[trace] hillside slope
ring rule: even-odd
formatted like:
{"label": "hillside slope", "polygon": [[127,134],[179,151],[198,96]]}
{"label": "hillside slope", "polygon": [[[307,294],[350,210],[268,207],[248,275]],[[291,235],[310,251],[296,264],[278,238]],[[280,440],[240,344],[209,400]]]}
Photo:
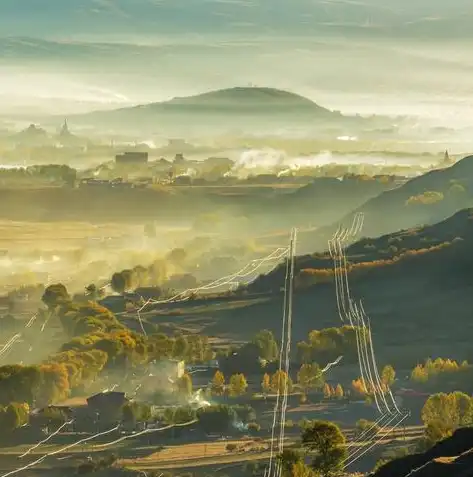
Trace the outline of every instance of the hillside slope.
{"label": "hillside slope", "polygon": [[411,455],[392,461],[386,464],[369,477],[470,477],[473,473],[473,428],[463,428],[457,430],[452,437],[438,443],[434,447],[423,453]]}
{"label": "hillside slope", "polygon": [[[399,187],[385,192],[369,200],[360,207],[345,216],[340,222],[346,226],[350,227],[356,212],[363,212],[365,216],[364,227],[361,233],[366,237],[372,237],[426,224],[433,224],[450,216],[458,210],[473,206],[473,156],[468,156],[449,168],[429,172],[413,179]],[[312,248],[315,239],[322,246],[334,233],[338,227],[338,223],[322,229],[312,238]],[[306,244],[302,244],[304,250]]]}
{"label": "hillside slope", "polygon": [[[353,269],[349,276],[352,297],[358,300],[363,299],[364,307],[371,318],[377,353],[381,362],[391,362],[396,366],[410,367],[430,356],[446,356],[460,360],[471,358],[471,338],[473,331],[471,312],[473,305],[473,278],[471,274],[473,256],[470,252],[473,245],[473,210],[464,210],[442,223],[423,229],[412,230],[374,240],[369,244],[361,242],[349,248],[349,260]],[[219,306],[188,304],[173,305],[172,311],[160,310],[157,323],[167,322],[198,323],[200,333],[238,340],[250,339],[260,329],[271,329],[278,337],[281,333],[282,287],[284,271],[282,264],[278,269],[258,279],[249,288],[249,297],[223,301]],[[296,261],[296,291],[294,299],[293,341],[303,341],[311,330],[342,325],[336,306],[335,284],[332,278],[324,272],[312,286],[301,280],[300,271],[306,269],[324,269],[330,273],[333,265],[327,254],[298,257]],[[379,250],[392,238],[401,239],[396,252]],[[403,251],[404,247],[416,250],[416,253]]]}

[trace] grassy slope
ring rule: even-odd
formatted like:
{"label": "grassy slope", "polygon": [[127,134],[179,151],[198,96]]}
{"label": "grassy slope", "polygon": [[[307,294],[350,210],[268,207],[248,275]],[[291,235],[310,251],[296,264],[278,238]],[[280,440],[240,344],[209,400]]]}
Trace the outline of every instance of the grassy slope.
{"label": "grassy slope", "polygon": [[[473,222],[470,211],[462,211],[445,222],[417,231],[415,237],[412,231],[405,233],[406,245],[415,248],[425,248],[424,237],[436,238],[439,242],[449,241],[456,237],[463,237],[444,249],[407,257],[392,264],[355,272],[350,278],[353,297],[363,298],[365,308],[372,320],[374,340],[381,360],[392,361],[398,365],[412,365],[428,356],[446,356],[462,359],[469,357],[473,323],[471,319],[471,309],[473,305],[473,282],[470,271],[473,264],[473,258],[470,252],[473,239]],[[238,340],[248,339],[259,330],[267,327],[280,336],[282,301],[282,296],[269,294],[243,300],[222,298],[205,304],[192,302],[163,307],[149,315],[148,319],[157,323],[167,323],[212,336]],[[320,284],[296,294],[294,304],[293,338],[296,342],[305,339],[309,330],[341,325],[336,309],[334,282]],[[282,281],[282,270],[277,270],[266,279],[265,288],[277,289]],[[315,263],[311,257],[303,257],[298,264],[298,268],[304,268]],[[389,237],[380,237],[378,247],[389,241]],[[358,254],[355,260],[366,261],[369,257]],[[352,246],[351,252],[359,252],[360,244]],[[326,266],[330,261],[324,259]],[[380,258],[376,254],[372,259]]]}

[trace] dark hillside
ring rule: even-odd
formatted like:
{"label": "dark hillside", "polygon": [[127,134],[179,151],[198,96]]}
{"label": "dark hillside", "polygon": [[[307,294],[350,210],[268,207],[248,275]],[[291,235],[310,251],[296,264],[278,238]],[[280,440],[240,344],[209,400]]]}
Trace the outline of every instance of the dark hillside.
{"label": "dark hillside", "polygon": [[[460,360],[471,358],[471,338],[473,331],[471,312],[473,305],[473,255],[471,251],[473,244],[473,223],[471,210],[466,210],[437,225],[392,236],[401,238],[410,249],[389,256],[376,250],[378,242],[373,240],[375,251],[371,249],[364,253],[364,245],[354,244],[350,249],[350,285],[354,299],[363,299],[364,306],[371,319],[376,347],[382,361],[410,367],[430,356],[447,356]],[[199,322],[200,332],[210,336],[220,336],[237,340],[249,339],[260,329],[271,329],[276,335],[280,336],[282,301],[279,291],[283,282],[283,269],[281,267],[270,274],[260,277],[249,289],[250,293],[263,293],[262,298],[226,301],[219,306],[196,307],[191,303],[178,305],[168,317],[166,310],[160,310],[159,322]],[[299,341],[306,339],[308,331],[341,325],[336,308],[335,287],[331,270],[333,265],[327,255],[320,254],[316,256],[302,256],[297,259],[296,292],[294,302],[293,339]],[[313,280],[308,282],[300,279],[308,269]],[[390,240],[388,236],[379,239],[379,247]],[[423,240],[427,236],[433,239],[428,246]],[[316,275],[322,269],[323,275]]]}
{"label": "dark hillside", "polygon": [[[363,212],[365,216],[365,225],[361,235],[372,237],[426,224],[433,224],[450,216],[461,209],[473,206],[473,156],[468,156],[449,168],[432,171],[411,180],[399,187],[384,192],[370,200],[344,217],[340,222],[349,228],[356,212]],[[318,231],[312,239],[312,245],[316,239],[318,246],[323,245],[324,241],[332,236],[339,224],[334,224]],[[300,248],[307,249],[309,243],[303,243]]]}
{"label": "dark hillside", "polygon": [[434,447],[423,453],[411,455],[389,462],[372,475],[370,477],[470,477],[473,473],[473,428],[463,428],[456,431],[453,436],[438,443]]}

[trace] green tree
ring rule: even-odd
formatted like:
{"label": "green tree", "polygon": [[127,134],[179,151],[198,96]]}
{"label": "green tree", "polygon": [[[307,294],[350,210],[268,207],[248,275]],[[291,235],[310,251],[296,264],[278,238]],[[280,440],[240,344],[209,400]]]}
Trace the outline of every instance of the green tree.
{"label": "green tree", "polygon": [[59,284],[53,284],[48,286],[43,293],[42,300],[48,308],[52,310],[58,306],[70,302],[70,296],[66,288],[63,284],[57,283]]}
{"label": "green tree", "polygon": [[282,453],[278,455],[278,460],[282,468],[282,477],[292,477],[293,471],[294,466],[300,462],[303,462],[303,458],[300,452],[296,450],[290,449],[285,449]]}
{"label": "green tree", "polygon": [[381,374],[381,378],[384,385],[391,387],[393,384],[395,380],[396,373],[394,369],[391,365],[385,365],[383,369]]}
{"label": "green tree", "polygon": [[236,374],[231,376],[229,383],[229,392],[230,396],[240,396],[246,393],[248,385],[247,381],[244,375],[240,373],[241,374]]}
{"label": "green tree", "polygon": [[8,434],[23,425],[22,420],[22,413],[20,409],[18,404],[14,403],[10,403],[7,407],[0,408],[0,426],[3,432]]}
{"label": "green tree", "polygon": [[342,470],[343,466],[343,461],[346,456],[345,438],[338,426],[333,423],[326,421],[313,421],[310,426],[303,431],[302,436],[302,446],[306,449],[313,455],[312,468],[324,477],[329,477],[336,474]]}
{"label": "green tree", "polygon": [[187,356],[189,349],[189,344],[185,336],[181,335],[178,335],[175,340],[174,343],[173,352],[173,356],[179,358],[183,358]]}
{"label": "green tree", "polygon": [[128,269],[120,272],[114,273],[112,276],[110,285],[115,292],[121,294],[127,291],[133,289],[137,285],[134,272]]}
{"label": "green tree", "polygon": [[216,406],[211,406],[199,409],[197,416],[199,420],[199,424],[207,433],[226,432],[231,428],[237,417],[235,412],[231,407],[224,405],[218,405]]}
{"label": "green tree", "polygon": [[306,394],[312,389],[319,389],[323,388],[325,381],[323,374],[320,369],[319,365],[315,363],[311,364],[303,364],[298,372],[297,377],[298,383],[304,393]]}
{"label": "green tree", "polygon": [[104,293],[102,289],[98,288],[95,284],[89,284],[85,289],[85,294],[88,299],[92,301],[96,301],[103,297]]}
{"label": "green tree", "polygon": [[262,330],[256,334],[251,343],[252,344],[257,347],[259,354],[260,358],[270,362],[275,360],[278,356],[278,346],[276,341],[272,332],[268,330]]}

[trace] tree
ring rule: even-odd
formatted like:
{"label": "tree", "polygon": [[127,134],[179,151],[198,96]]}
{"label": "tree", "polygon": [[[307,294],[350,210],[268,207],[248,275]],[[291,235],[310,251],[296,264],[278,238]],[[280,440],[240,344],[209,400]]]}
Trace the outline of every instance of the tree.
{"label": "tree", "polygon": [[121,294],[128,290],[132,289],[136,285],[135,276],[133,270],[123,270],[123,271],[115,273],[112,276],[110,284],[113,290],[117,293]]}
{"label": "tree", "polygon": [[229,383],[229,394],[232,396],[240,396],[246,393],[248,385],[246,378],[243,374],[236,374],[231,376]]}
{"label": "tree", "polygon": [[272,332],[268,330],[262,330],[256,334],[251,343],[258,348],[259,357],[269,362],[274,361],[278,356],[278,345],[276,341]]}
{"label": "tree", "polygon": [[3,432],[9,433],[13,431],[21,426],[21,417],[18,408],[13,403],[4,408],[0,409],[0,425]]}
{"label": "tree", "polygon": [[270,378],[269,374],[265,373],[262,380],[261,387],[263,394],[265,395],[269,394],[269,393],[271,389],[271,385]]}
{"label": "tree", "polygon": [[355,394],[359,396],[365,396],[369,394],[364,380],[361,378],[357,379],[352,381],[352,388]]}
{"label": "tree", "polygon": [[57,284],[53,284],[48,286],[43,293],[42,300],[49,309],[52,310],[61,305],[70,301],[70,296],[66,288],[63,284],[59,283]]}
{"label": "tree", "polygon": [[344,396],[344,391],[341,385],[342,384],[337,384],[337,385],[334,392],[334,396],[338,399],[342,399]]}
{"label": "tree", "polygon": [[330,399],[332,396],[332,391],[331,386],[327,383],[325,383],[323,390],[324,398],[326,399]]}
{"label": "tree", "polygon": [[385,386],[391,387],[395,380],[396,373],[395,372],[394,368],[390,365],[385,365],[383,369],[381,374],[381,378],[382,382]]}
{"label": "tree", "polygon": [[241,422],[245,423],[252,422],[256,420],[256,413],[254,409],[249,405],[235,405],[237,406],[232,406],[233,411],[235,412],[237,417]]}
{"label": "tree", "polygon": [[298,463],[303,461],[302,455],[298,451],[291,449],[285,449],[282,453],[278,455],[278,459],[282,467],[282,477],[292,477],[292,473],[294,465]]}
{"label": "tree", "polygon": [[137,422],[145,422],[149,420],[151,416],[151,410],[149,405],[143,403],[139,403],[135,401],[124,404],[122,411],[122,418],[124,422],[135,424]]}
{"label": "tree", "polygon": [[435,441],[448,436],[460,426],[470,426],[473,422],[473,398],[461,392],[455,392],[450,394],[440,393],[431,395],[427,400],[422,409],[421,414],[422,419],[426,427],[426,433],[428,440],[435,442]]}
{"label": "tree", "polygon": [[346,455],[345,438],[338,426],[333,423],[326,421],[313,421],[310,426],[303,431],[302,436],[302,446],[314,455],[312,463],[313,469],[324,477],[328,477],[334,475],[343,469],[343,461]]}
{"label": "tree", "polygon": [[102,289],[98,288],[95,284],[89,284],[85,289],[85,295],[92,301],[96,301],[103,297],[104,294]]}
{"label": "tree", "polygon": [[176,265],[180,266],[184,263],[187,258],[187,252],[182,248],[176,248],[172,250],[171,250],[166,257],[166,259]]}
{"label": "tree", "polygon": [[222,372],[218,370],[215,374],[211,385],[212,393],[217,396],[223,396],[225,391],[225,378]]}
{"label": "tree", "polygon": [[320,389],[324,386],[325,380],[323,375],[318,364],[314,363],[312,364],[303,364],[298,372],[297,377],[298,383],[305,394],[306,394],[312,389]]}
{"label": "tree", "polygon": [[212,406],[201,408],[198,412],[197,416],[199,420],[199,424],[207,433],[222,432],[222,433],[227,432],[236,420],[236,414],[234,410],[228,406],[224,405],[218,405],[216,406]]}
{"label": "tree", "polygon": [[277,370],[271,378],[271,390],[276,393],[284,394],[287,387],[287,392],[292,392],[292,382],[290,377],[288,377],[286,372],[282,370]]}
{"label": "tree", "polygon": [[369,429],[371,429],[376,432],[379,430],[379,426],[374,422],[364,419],[359,419],[356,423],[356,432],[357,434],[361,434]]}
{"label": "tree", "polygon": [[181,335],[178,335],[174,342],[173,352],[173,356],[178,358],[182,358],[186,357],[189,349],[189,344],[185,336]]}
{"label": "tree", "polygon": [[428,380],[428,373],[426,369],[421,365],[417,365],[413,370],[411,373],[411,380],[420,383],[426,383]]}
{"label": "tree", "polygon": [[291,470],[291,477],[316,477],[311,469],[302,461],[297,461],[299,462],[294,463]]}

